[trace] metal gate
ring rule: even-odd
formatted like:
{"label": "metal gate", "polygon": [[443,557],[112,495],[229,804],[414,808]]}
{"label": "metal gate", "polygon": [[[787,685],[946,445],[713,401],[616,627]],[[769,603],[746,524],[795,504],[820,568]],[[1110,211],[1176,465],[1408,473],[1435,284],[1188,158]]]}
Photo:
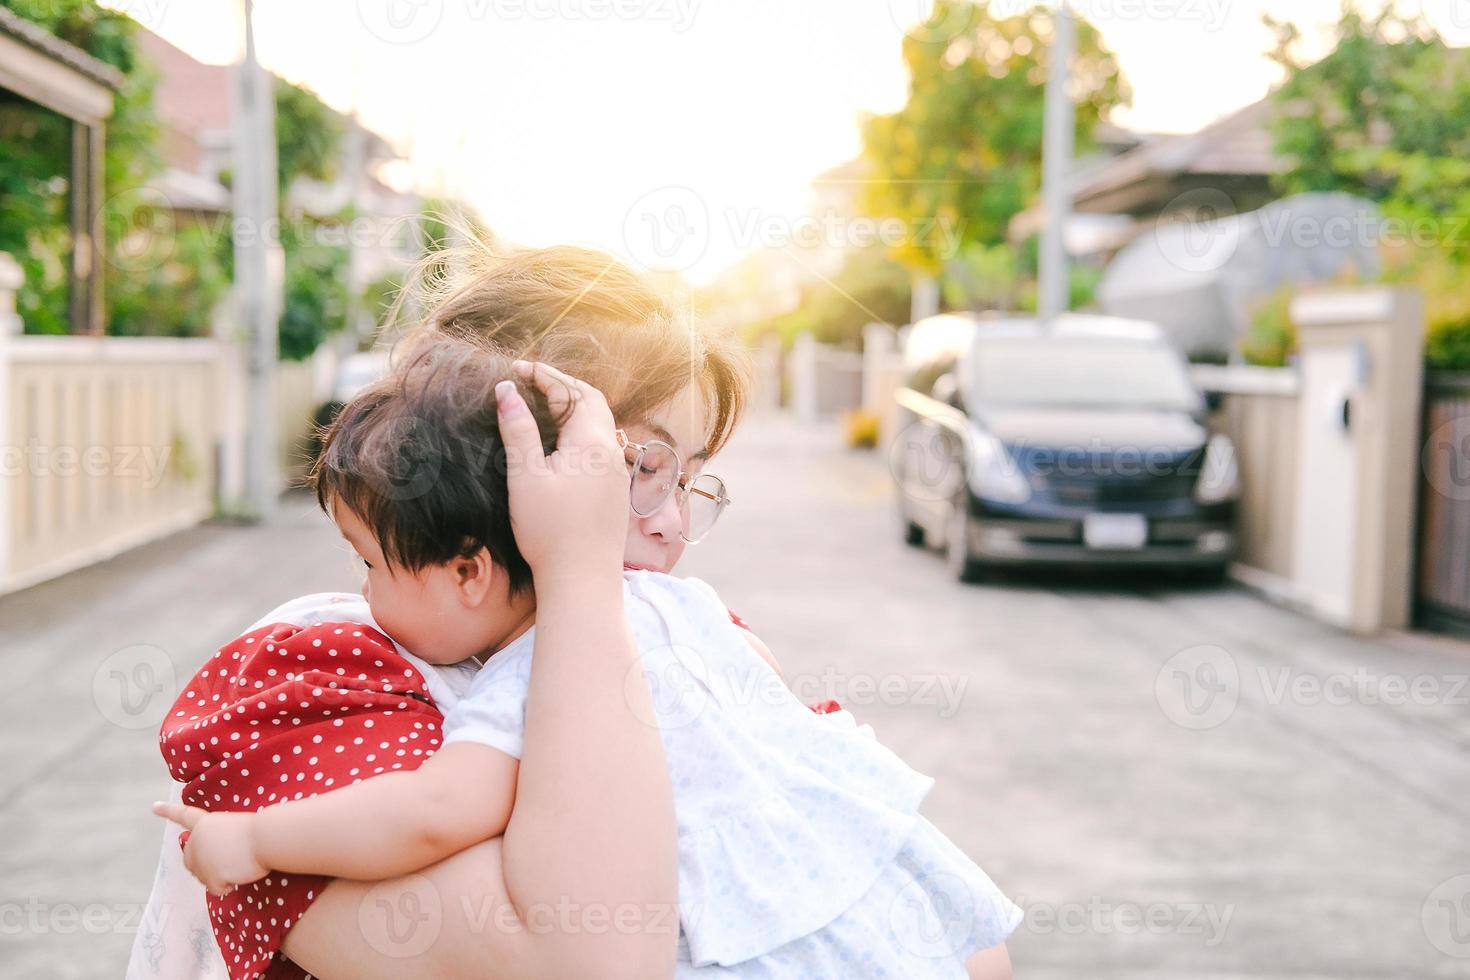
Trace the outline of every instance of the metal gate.
{"label": "metal gate", "polygon": [[1417,615],[1422,625],[1470,633],[1470,373],[1429,375],[1426,382],[1420,480]]}

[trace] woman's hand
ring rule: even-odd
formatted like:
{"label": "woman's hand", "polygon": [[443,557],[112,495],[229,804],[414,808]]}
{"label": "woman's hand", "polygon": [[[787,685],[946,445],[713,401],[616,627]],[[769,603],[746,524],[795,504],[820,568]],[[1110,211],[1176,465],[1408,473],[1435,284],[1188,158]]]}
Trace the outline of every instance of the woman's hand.
{"label": "woman's hand", "polygon": [[222,897],[236,887],[265,877],[270,871],[255,858],[251,825],[254,817],[252,813],[212,813],[180,803],[157,802],[152,806],[155,814],[178,823],[191,832],[184,850],[184,866],[214,895]]}
{"label": "woman's hand", "polygon": [[554,452],[544,456],[537,422],[513,382],[501,381],[496,388],[501,435],[507,451],[507,477],[512,527],[517,544],[538,579],[591,570],[620,571],[627,530],[629,499],[629,480],[624,453],[618,443],[614,421],[604,396],[598,390],[543,363],[515,362],[519,375],[542,391],[554,416],[564,418]]}

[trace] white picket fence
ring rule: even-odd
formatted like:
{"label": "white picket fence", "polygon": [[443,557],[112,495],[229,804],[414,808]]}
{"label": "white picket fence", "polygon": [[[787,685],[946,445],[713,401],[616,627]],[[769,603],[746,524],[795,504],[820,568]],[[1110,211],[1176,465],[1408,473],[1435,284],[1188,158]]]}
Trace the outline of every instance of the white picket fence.
{"label": "white picket fence", "polygon": [[207,518],[213,510],[219,420],[214,393],[220,389],[220,353],[217,341],[145,338],[33,337],[0,334],[0,593],[12,591],[99,560]]}
{"label": "white picket fence", "polygon": [[[242,434],[240,349],[226,340],[79,336],[23,336],[14,309],[13,291],[20,285],[20,270],[10,257],[0,252],[0,594],[16,591],[206,520],[221,502],[237,495]],[[310,362],[278,365],[273,394],[281,471],[285,479],[300,477],[313,414],[325,395],[336,359],[325,347]]]}

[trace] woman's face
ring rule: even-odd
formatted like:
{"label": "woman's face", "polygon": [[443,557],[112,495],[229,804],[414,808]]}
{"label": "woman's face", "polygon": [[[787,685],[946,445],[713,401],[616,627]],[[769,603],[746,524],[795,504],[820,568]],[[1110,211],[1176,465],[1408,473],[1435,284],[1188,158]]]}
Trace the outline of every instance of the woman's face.
{"label": "woman's face", "polygon": [[[623,426],[631,442],[663,441],[673,447],[682,461],[684,472],[692,477],[701,471],[708,457],[705,449],[708,433],[704,401],[692,385],[642,423]],[[683,522],[677,493],[670,495],[659,508],[648,516],[640,517],[630,509],[624,563],[642,569],[663,572],[670,572],[682,556],[686,544],[681,536]]]}

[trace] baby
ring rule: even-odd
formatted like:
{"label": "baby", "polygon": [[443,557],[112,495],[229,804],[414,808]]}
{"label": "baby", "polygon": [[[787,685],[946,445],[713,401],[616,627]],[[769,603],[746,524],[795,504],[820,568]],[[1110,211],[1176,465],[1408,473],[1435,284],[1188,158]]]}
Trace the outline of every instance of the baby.
{"label": "baby", "polygon": [[[262,787],[255,811],[186,814],[183,807],[160,805],[160,814],[192,822],[188,866],[215,895],[278,872],[377,880],[412,872],[504,831],[513,807],[526,711],[537,608],[530,573],[511,532],[495,398],[515,383],[507,360],[463,341],[444,339],[423,345],[390,376],[352,399],[331,428],[315,476],[318,497],[368,570],[364,593],[374,623],[312,639],[344,663],[334,671],[316,670],[289,694],[299,705],[246,697],[221,720],[203,694],[228,677],[229,693],[246,693],[294,665],[268,638],[246,638],[227,669],[206,664],[165,724],[166,758],[176,779],[185,783],[225,747],[255,737],[285,713],[365,726],[351,741],[373,749],[373,720],[358,721],[337,681],[380,634],[434,663],[484,662],[438,733],[432,722],[385,742],[361,764],[328,777],[329,755],[308,786]],[[654,709],[644,720],[662,733],[679,831],[679,975],[966,977],[966,958],[1005,940],[1021,913],[962,852],[917,812],[932,783],[871,738],[823,722],[795,698],[748,642],[709,587],[651,572],[629,571],[624,582],[626,613],[643,665],[625,683],[651,685]],[[577,806],[597,807],[598,786],[568,787]],[[555,444],[555,421],[537,404],[548,449]],[[409,689],[395,707],[412,718],[416,699]]]}

